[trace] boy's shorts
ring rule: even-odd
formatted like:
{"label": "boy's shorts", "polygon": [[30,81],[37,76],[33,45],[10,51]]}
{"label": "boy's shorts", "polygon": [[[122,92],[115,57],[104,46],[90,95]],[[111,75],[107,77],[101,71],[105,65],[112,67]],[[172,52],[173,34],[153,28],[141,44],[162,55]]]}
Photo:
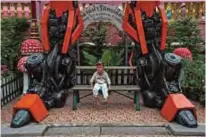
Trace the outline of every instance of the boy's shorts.
{"label": "boy's shorts", "polygon": [[98,96],[100,88],[102,91],[103,96],[105,99],[108,98],[108,88],[106,83],[103,84],[95,83],[93,91],[93,94],[96,98]]}

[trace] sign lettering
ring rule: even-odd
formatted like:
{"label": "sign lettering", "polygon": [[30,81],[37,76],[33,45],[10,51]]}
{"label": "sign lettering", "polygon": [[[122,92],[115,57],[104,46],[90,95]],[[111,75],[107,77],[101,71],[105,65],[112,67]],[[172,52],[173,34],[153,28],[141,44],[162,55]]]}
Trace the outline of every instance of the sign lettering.
{"label": "sign lettering", "polygon": [[123,10],[120,9],[116,6],[104,4],[95,4],[93,5],[88,7],[84,9],[81,13],[83,18],[84,24],[84,28],[85,28],[90,24],[96,22],[109,22],[113,24],[121,31],[122,31],[122,24],[123,14]]}

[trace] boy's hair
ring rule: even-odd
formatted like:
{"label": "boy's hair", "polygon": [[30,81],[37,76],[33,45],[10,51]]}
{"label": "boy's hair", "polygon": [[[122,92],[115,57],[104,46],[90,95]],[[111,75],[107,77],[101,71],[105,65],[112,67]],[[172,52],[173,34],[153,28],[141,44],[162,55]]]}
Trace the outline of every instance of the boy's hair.
{"label": "boy's hair", "polygon": [[103,67],[104,65],[104,63],[100,61],[99,60],[96,64],[96,66],[102,65]]}

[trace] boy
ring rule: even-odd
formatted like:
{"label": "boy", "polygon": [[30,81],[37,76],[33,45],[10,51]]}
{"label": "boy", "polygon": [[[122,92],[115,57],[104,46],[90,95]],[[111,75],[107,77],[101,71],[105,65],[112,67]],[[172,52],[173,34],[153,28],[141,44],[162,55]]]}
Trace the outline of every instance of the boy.
{"label": "boy", "polygon": [[[94,73],[90,81],[91,87],[91,88],[93,92],[94,97],[97,104],[100,105],[99,99],[98,96],[99,90],[102,90],[103,98],[104,96],[105,103],[107,103],[108,93],[108,89],[110,89],[111,83],[110,79],[107,73],[107,72],[104,71],[104,66],[102,62],[100,60],[96,65],[97,71],[95,72]],[[95,84],[93,87],[93,82],[95,82]],[[107,86],[108,84],[108,88]]]}

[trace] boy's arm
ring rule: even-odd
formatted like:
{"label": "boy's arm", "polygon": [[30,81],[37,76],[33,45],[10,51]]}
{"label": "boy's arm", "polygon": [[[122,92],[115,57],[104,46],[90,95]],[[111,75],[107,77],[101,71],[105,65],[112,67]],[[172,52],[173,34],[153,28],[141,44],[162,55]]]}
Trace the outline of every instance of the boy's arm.
{"label": "boy's arm", "polygon": [[95,73],[94,73],[90,81],[91,88],[93,91],[93,84],[95,77]]}
{"label": "boy's arm", "polygon": [[93,86],[94,88],[93,83],[93,82],[90,83],[91,87],[91,90],[93,90]]}

